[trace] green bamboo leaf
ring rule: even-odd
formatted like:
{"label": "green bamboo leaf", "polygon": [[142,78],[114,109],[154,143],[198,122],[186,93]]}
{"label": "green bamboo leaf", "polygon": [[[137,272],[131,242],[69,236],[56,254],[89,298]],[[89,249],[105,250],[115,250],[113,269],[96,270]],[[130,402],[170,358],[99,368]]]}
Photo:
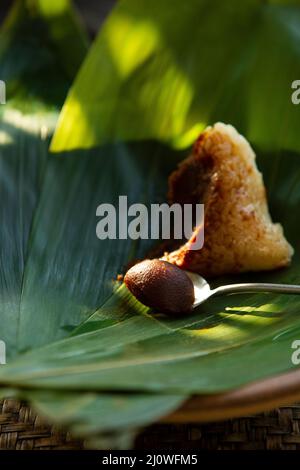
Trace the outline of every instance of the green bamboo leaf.
{"label": "green bamboo leaf", "polygon": [[[8,103],[3,109],[14,107],[27,113],[46,111],[58,112],[64,99],[72,78],[76,72],[84,57],[87,50],[86,40],[83,32],[79,33],[79,27],[75,20],[73,11],[68,0],[49,2],[49,0],[36,0],[32,2],[28,0],[16,0],[0,32],[1,36],[0,56],[1,62],[1,79],[6,82]],[[70,49],[78,51],[76,58],[70,53]]]}
{"label": "green bamboo leaf", "polygon": [[297,129],[300,115],[300,108],[291,103],[292,82],[300,76],[299,46],[300,5],[298,1],[218,0],[192,0],[184,3],[180,0],[167,0],[162,3],[158,0],[124,0],[117,5],[99,34],[82,67],[65,103],[52,143],[52,150],[57,151],[92,147],[108,141],[121,140],[160,139],[181,146],[189,145],[205,125],[217,121],[229,122],[235,126],[254,143],[269,150],[286,149],[300,151]]}
{"label": "green bamboo leaf", "polygon": [[[62,57],[57,58],[56,51],[64,37],[62,29],[58,39],[47,26],[52,24],[53,2],[51,16],[46,10],[46,0],[28,6],[26,2],[16,1],[1,32],[2,43],[0,61],[1,78],[6,82],[8,103],[2,107],[1,132],[0,131],[1,147],[0,151],[2,204],[0,210],[4,228],[1,232],[2,269],[0,277],[2,321],[2,339],[6,341],[9,356],[14,354],[19,333],[21,310],[20,304],[24,278],[24,271],[28,248],[29,235],[45,171],[48,155],[49,136],[53,130],[58,112],[70,82],[64,68],[68,60],[62,62]],[[61,10],[66,27],[66,38],[70,40],[72,31],[74,44],[82,44],[77,61],[77,69],[82,56],[84,44],[72,28],[73,20],[68,2],[63,2]],[[45,87],[46,80],[50,86]]]}
{"label": "green bamboo leaf", "polygon": [[[7,104],[1,107],[0,140],[1,216],[2,223],[1,238],[1,264],[0,283],[1,305],[1,339],[6,342],[9,357],[15,354],[20,324],[21,309],[20,305],[30,233],[48,158],[49,135],[53,131],[58,112],[70,82],[62,64],[61,58],[56,58],[56,49],[63,38],[62,34],[57,44],[56,39],[47,28],[48,14],[39,11],[37,4],[17,1],[14,5],[1,32],[1,48],[0,61],[1,79],[5,79],[7,95]],[[70,37],[68,25],[72,20],[68,15],[70,10],[66,2],[63,11],[66,27],[66,35]],[[81,43],[74,31],[74,43]],[[45,87],[46,79],[50,80],[49,87]],[[39,4],[46,5],[45,1]]]}
{"label": "green bamboo leaf", "polygon": [[[46,343],[67,335],[76,326],[89,316],[113,293],[113,282],[120,270],[124,268],[130,257],[140,257],[148,245],[149,241],[141,245],[139,241],[125,240],[99,240],[96,235],[97,218],[96,213],[97,206],[102,203],[110,203],[118,205],[118,194],[129,195],[128,204],[137,200],[146,202],[147,198],[154,201],[159,185],[165,187],[166,175],[161,174],[159,162],[162,155],[168,156],[166,149],[155,143],[148,143],[147,150],[139,144],[130,146],[120,145],[72,154],[72,158],[53,158],[49,160],[44,177],[42,189],[32,228],[28,259],[24,273],[21,308],[19,323],[18,350],[23,351]],[[32,336],[32,324],[39,334]],[[144,159],[139,158],[143,151]]]}
{"label": "green bamboo leaf", "polygon": [[[100,280],[106,271],[107,262],[103,253],[111,254],[110,248],[94,259],[95,244],[93,240],[91,256],[85,255],[77,248],[85,238],[85,230],[90,220],[89,205],[101,194],[110,197],[111,193],[105,180],[107,173],[101,174],[101,160],[110,153],[91,154],[89,166],[78,154],[68,161],[50,158],[48,154],[49,136],[53,129],[61,102],[69,84],[69,74],[77,66],[85,47],[68,2],[40,1],[31,2],[16,2],[1,34],[0,70],[1,78],[5,78],[9,99],[2,111],[0,130],[1,232],[0,313],[1,323],[0,338],[6,342],[8,363],[21,348],[32,348],[36,344],[48,342],[54,337],[68,334],[71,327],[65,328],[68,323],[75,324],[94,309],[97,297],[105,296]],[[126,394],[110,395],[92,393],[9,389],[1,388],[1,397],[16,397],[27,400],[41,412],[57,423],[66,425],[74,433],[84,437],[97,439],[97,446],[106,444],[110,447],[129,445],[136,431],[136,426],[143,426],[178,406],[185,396],[131,395]],[[65,209],[64,203],[69,199],[71,213],[75,209],[83,211],[84,219],[80,222],[77,215],[74,221],[82,223],[82,231],[72,235],[73,225],[66,227],[64,218]],[[65,265],[68,271],[60,268],[74,249],[78,251],[77,265],[70,260]],[[110,152],[114,158],[127,153],[121,146],[117,151],[112,148]],[[84,203],[79,209],[77,196],[81,191],[89,194],[88,198],[80,198]],[[69,48],[78,44],[79,48],[74,56],[67,54]],[[89,270],[95,275],[93,284],[84,277]],[[65,251],[67,244],[59,245],[65,236],[71,250],[67,255]],[[70,288],[62,297],[57,290],[64,285]],[[117,162],[113,160],[107,171],[112,171]],[[93,234],[96,240],[94,222],[90,222]],[[70,282],[69,272],[74,274],[74,282]],[[57,210],[60,206],[64,209],[59,217]],[[37,53],[39,47],[43,49],[42,55]],[[93,196],[92,191],[95,186],[98,190]],[[86,183],[81,182],[86,172]],[[49,207],[49,194],[53,205]],[[45,83],[49,83],[49,89],[45,89]],[[36,236],[36,224],[40,227]],[[52,220],[58,220],[55,227]],[[117,251],[114,256],[119,261]],[[75,281],[76,266],[78,275]],[[100,270],[98,263],[103,265]]]}
{"label": "green bamboo leaf", "polygon": [[[299,302],[296,297],[258,295],[254,296],[215,300],[189,317],[177,320],[159,319],[148,314],[147,309],[133,300],[123,287],[89,320],[90,328],[77,331],[77,335],[24,355],[0,371],[0,381],[5,384],[60,389],[83,389],[145,391],[168,393],[203,393],[227,390],[254,380],[295,368],[291,360],[293,342],[300,335]],[[128,312],[126,316],[117,318],[128,298]],[[103,324],[108,312],[111,319],[116,321],[110,325]],[[295,274],[291,271],[286,279],[295,281]]]}
{"label": "green bamboo leaf", "polygon": [[57,57],[61,62],[67,74],[72,81],[86,54],[88,46],[88,38],[81,24],[80,18],[77,16],[76,12],[72,7],[72,0],[36,0],[36,7],[42,16],[47,18],[48,29],[51,38],[57,45]]}

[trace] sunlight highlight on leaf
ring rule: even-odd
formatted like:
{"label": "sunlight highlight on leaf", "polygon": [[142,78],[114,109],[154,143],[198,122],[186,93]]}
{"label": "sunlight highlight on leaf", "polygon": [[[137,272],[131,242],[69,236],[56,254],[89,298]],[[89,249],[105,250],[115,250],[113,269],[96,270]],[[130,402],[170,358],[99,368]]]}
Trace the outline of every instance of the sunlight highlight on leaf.
{"label": "sunlight highlight on leaf", "polygon": [[176,138],[174,138],[173,145],[175,149],[184,149],[188,147],[195,142],[195,141],[199,135],[204,129],[205,127],[205,123],[198,123],[193,126],[185,133]]}
{"label": "sunlight highlight on leaf", "polygon": [[[110,29],[104,27],[103,36],[107,41],[107,45],[111,54],[112,61],[115,65],[118,76],[122,79],[126,78],[148,59],[160,42],[159,33],[154,24],[146,20],[139,20],[132,18],[128,15],[120,13],[112,17],[110,25],[115,34],[110,34]],[[120,44],[125,48],[120,54]]]}
{"label": "sunlight highlight on leaf", "polygon": [[291,103],[291,84],[300,74],[298,39],[300,19],[300,7],[291,1],[281,2],[264,2],[260,0],[230,1],[216,0],[212,3],[207,0],[191,0],[183,5],[182,0],[124,0],[117,4],[91,49],[70,92],[66,102],[51,145],[51,151],[57,151],[92,147],[117,140],[160,139],[178,148],[190,145],[200,127],[218,121],[234,124],[253,143],[264,149],[274,151],[279,149],[300,150],[298,135],[295,129],[299,120],[299,108]]}

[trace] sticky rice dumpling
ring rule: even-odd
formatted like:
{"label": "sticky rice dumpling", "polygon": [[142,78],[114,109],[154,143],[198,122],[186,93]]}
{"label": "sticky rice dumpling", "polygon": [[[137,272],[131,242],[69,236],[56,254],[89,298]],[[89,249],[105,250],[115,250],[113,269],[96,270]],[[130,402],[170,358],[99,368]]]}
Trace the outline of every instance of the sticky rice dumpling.
{"label": "sticky rice dumpling", "polygon": [[[168,197],[170,203],[204,203],[205,217],[204,226],[204,247],[199,250],[191,250],[189,241],[176,250],[167,254],[164,259],[185,269],[209,276],[248,271],[270,270],[289,265],[294,250],[284,237],[282,226],[271,221],[262,174],[258,171],[255,161],[255,154],[248,142],[230,125],[218,123],[202,132],[195,144],[192,153],[169,177],[169,190]],[[199,226],[196,230],[203,229]]]}

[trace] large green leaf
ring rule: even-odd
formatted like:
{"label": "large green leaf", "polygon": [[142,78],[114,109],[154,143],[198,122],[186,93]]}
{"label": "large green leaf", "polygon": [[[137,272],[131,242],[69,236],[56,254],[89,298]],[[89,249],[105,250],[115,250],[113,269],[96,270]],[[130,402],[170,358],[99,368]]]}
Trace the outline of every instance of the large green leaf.
{"label": "large green leaf", "polygon": [[[48,163],[31,233],[28,261],[25,268],[19,324],[18,351],[34,347],[64,336],[88,316],[95,311],[112,292],[113,280],[128,261],[130,257],[141,256],[142,250],[138,243],[130,240],[121,240],[113,243],[109,240],[99,241],[96,236],[96,207],[103,202],[118,203],[118,194],[129,195],[129,203],[138,200],[154,199],[159,182],[165,186],[165,178],[159,173],[160,167],[157,163],[165,149],[149,143],[146,149],[140,145],[105,147],[99,150],[74,153],[66,158],[52,158]],[[31,333],[33,323],[38,334],[33,337]],[[144,158],[139,158],[142,151]]]}
{"label": "large green leaf", "polygon": [[[139,390],[169,393],[191,393],[214,392],[229,389],[263,377],[286,371],[294,367],[291,361],[292,343],[300,335],[299,304],[295,297],[277,296],[259,296],[219,299],[211,302],[188,317],[175,320],[155,318],[147,313],[146,309],[136,302],[122,288],[89,320],[90,326],[85,325],[72,337],[24,355],[9,366],[1,370],[0,381],[8,385],[31,386],[50,388],[94,390]],[[299,280],[299,275],[292,271],[285,279],[291,281]],[[108,319],[115,323],[107,324]]]}
{"label": "large green leaf", "polygon": [[93,147],[109,140],[154,138],[170,141],[180,146],[189,145],[203,126],[219,120],[235,125],[254,143],[271,150],[282,148],[300,151],[297,127],[300,117],[300,108],[291,103],[292,83],[300,74],[299,43],[300,6],[298,1],[226,0],[190,0],[186,2],[179,0],[125,0],[119,2],[100,33],[70,91],[62,112],[52,145],[54,151]]}
{"label": "large green leaf", "polygon": [[[65,69],[68,59],[64,60],[55,53],[64,36],[57,40],[49,26],[48,15],[40,11],[40,5],[46,7],[47,2],[45,0],[28,5],[22,1],[16,2],[1,33],[2,44],[0,60],[1,79],[6,81],[8,102],[2,109],[0,136],[1,140],[0,152],[1,204],[0,208],[2,225],[1,236],[1,265],[0,282],[1,304],[1,338],[6,341],[8,354],[12,356],[16,350],[22,314],[20,306],[25,277],[25,266],[29,248],[30,231],[46,171],[48,155],[49,136],[53,130],[60,107],[70,83]],[[65,17],[66,37],[70,37],[68,24],[72,24],[68,2],[63,2],[59,11]],[[73,36],[73,43],[83,45],[75,30]],[[83,57],[80,48],[77,60],[77,69]]]}
{"label": "large green leaf", "polygon": [[[8,362],[19,352],[67,335],[72,327],[93,311],[109,293],[109,282],[105,282],[119,266],[121,249],[113,254],[107,245],[95,256],[97,249],[93,217],[89,211],[92,206],[93,214],[99,200],[114,197],[115,187],[110,188],[107,177],[117,164],[117,157],[126,156],[126,148],[108,149],[102,152],[93,152],[83,160],[76,152],[70,160],[49,157],[48,150],[49,138],[57,118],[58,112],[69,83],[69,76],[74,74],[85,51],[85,45],[68,2],[39,1],[33,2],[16,2],[2,32],[0,65],[1,75],[6,81],[9,100],[3,109],[0,127],[1,233],[0,312],[1,322],[0,339],[6,342]],[[97,445],[118,445],[121,436],[123,445],[127,445],[134,435],[136,426],[144,425],[178,406],[184,398],[178,395],[168,396],[123,394],[111,395],[77,392],[1,389],[1,396],[15,396],[28,400],[41,412],[54,421],[69,426],[74,433],[96,440]],[[107,156],[111,159],[106,171],[102,173],[102,159]],[[112,253],[116,262],[107,270]],[[108,440],[103,438],[103,431],[108,432]],[[124,244],[124,256],[129,251]],[[137,166],[146,168],[142,161]],[[69,219],[65,218],[68,205]],[[81,226],[81,232],[73,229]],[[76,54],[71,54],[75,46]]]}

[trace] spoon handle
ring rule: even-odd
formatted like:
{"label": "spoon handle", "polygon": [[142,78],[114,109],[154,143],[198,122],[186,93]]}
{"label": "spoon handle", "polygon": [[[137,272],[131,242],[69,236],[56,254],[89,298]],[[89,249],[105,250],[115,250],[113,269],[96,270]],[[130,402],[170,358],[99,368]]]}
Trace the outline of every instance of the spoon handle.
{"label": "spoon handle", "polygon": [[236,284],[221,286],[216,288],[211,291],[211,295],[219,295],[239,293],[259,293],[257,292],[271,293],[271,292],[283,294],[300,294],[300,285],[279,284],[265,283],[243,283],[241,284]]}

